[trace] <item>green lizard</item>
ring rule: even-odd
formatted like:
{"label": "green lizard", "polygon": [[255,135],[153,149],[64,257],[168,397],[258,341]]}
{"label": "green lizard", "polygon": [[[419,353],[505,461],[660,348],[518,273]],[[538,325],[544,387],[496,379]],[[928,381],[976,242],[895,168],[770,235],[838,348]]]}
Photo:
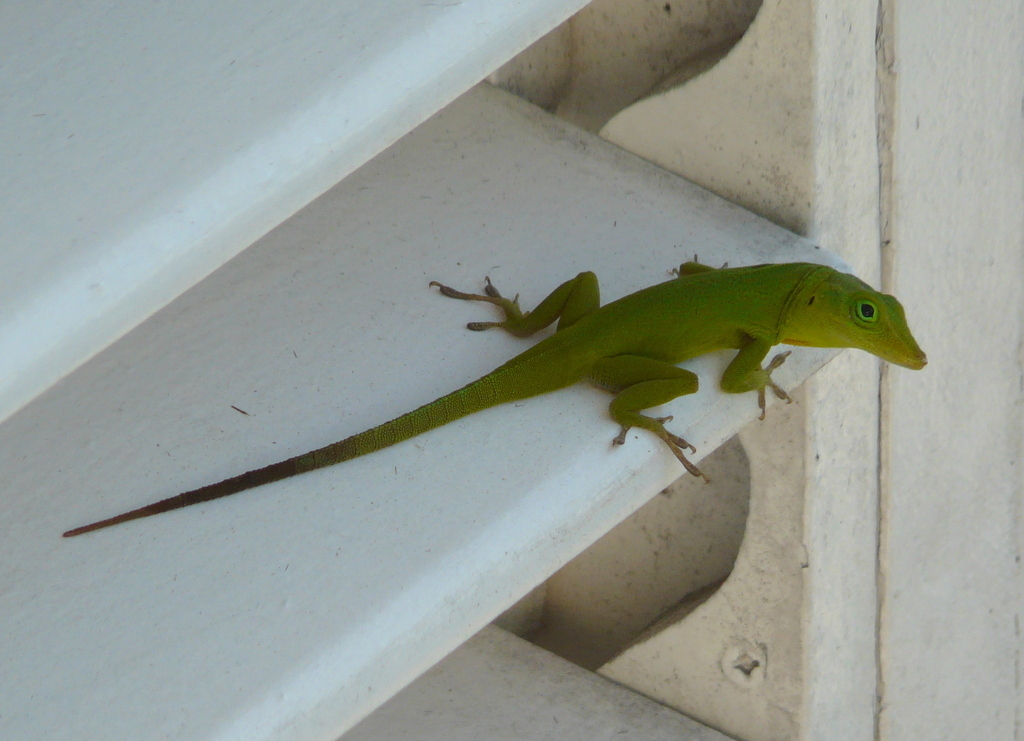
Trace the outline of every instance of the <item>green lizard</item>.
{"label": "green lizard", "polygon": [[722,390],[729,393],[756,391],[763,420],[766,387],[788,402],[790,397],[770,379],[790,353],[779,353],[765,368],[761,363],[775,344],[857,348],[904,367],[921,370],[927,361],[906,324],[903,308],[894,297],[877,292],[855,277],[821,265],[798,263],[715,269],[695,262],[681,265],[677,277],[600,307],[598,278],[586,271],[559,286],[531,312],[522,313],[516,300],[504,299],[487,279],[484,295],[468,294],[431,281],[447,297],[491,303],[503,310],[504,321],[469,323],[467,328],[478,331],[496,327],[525,338],[558,321],[556,332],[482,378],[402,416],[322,448],[66,532],[67,537],[224,496],[377,451],[486,408],[543,394],[586,381],[614,394],[608,411],[622,429],[613,442],[622,445],[630,427],[644,428],[660,438],[691,474],[706,478],[683,453],[693,445],[664,428],[670,417],[650,417],[640,412],[697,391],[699,377],[675,364],[723,348],[739,350],[719,380]]}

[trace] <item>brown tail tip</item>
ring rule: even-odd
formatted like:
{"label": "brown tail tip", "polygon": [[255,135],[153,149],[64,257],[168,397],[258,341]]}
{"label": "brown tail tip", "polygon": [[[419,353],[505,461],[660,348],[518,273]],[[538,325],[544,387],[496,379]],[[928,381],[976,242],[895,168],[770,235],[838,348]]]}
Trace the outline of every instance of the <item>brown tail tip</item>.
{"label": "brown tail tip", "polygon": [[63,532],[63,537],[74,537],[79,535],[137,519],[154,515],[184,506],[182,499],[183,495],[179,495],[123,513],[119,515],[95,522]]}
{"label": "brown tail tip", "polygon": [[136,519],[133,517],[122,516],[120,516],[96,522],[69,530],[63,533],[64,538],[74,537],[79,535],[108,527],[132,519]]}

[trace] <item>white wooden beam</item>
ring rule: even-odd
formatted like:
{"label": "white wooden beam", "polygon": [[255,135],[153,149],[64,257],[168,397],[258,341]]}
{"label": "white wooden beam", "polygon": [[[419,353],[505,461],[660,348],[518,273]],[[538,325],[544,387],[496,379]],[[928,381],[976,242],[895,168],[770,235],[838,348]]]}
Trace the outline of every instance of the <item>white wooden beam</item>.
{"label": "white wooden beam", "polygon": [[570,741],[728,741],[727,737],[639,694],[585,670],[496,627],[490,625],[343,736],[341,741],[517,741],[554,738]]}
{"label": "white wooden beam", "polygon": [[[498,333],[468,333],[465,322],[490,316],[489,308],[443,298],[426,285],[433,279],[471,289],[486,275],[529,307],[565,279],[588,267],[602,276],[605,301],[670,277],[668,269],[697,253],[710,264],[805,259],[837,262],[810,243],[502,92],[481,86],[392,147],[0,427],[0,473],[6,503],[1,512],[0,664],[9,680],[0,696],[0,736],[15,738],[333,739],[433,664],[683,472],[659,441],[639,431],[615,449],[605,393],[582,387],[477,414],[374,455],[269,485],[245,494],[65,541],[65,529],[329,443],[424,403],[487,372],[530,344]],[[704,380],[699,393],[667,406],[678,429],[706,455],[757,414],[755,397],[722,395],[715,382],[732,353],[721,353],[688,363]],[[798,348],[777,376],[790,389],[827,360],[831,352]],[[39,712],[41,697],[63,713]]]}
{"label": "white wooden beam", "polygon": [[127,0],[106,0],[80,5],[46,2],[0,6],[0,85],[5,103],[0,107],[0,399],[0,421],[266,233],[581,7],[584,0],[497,0],[483,3],[340,0],[138,3]]}

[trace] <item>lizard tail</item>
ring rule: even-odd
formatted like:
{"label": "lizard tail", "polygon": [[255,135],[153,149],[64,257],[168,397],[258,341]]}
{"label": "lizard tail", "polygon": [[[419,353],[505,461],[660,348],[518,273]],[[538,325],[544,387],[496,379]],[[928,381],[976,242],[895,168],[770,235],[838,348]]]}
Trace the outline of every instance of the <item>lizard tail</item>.
{"label": "lizard tail", "polygon": [[216,499],[309,471],[334,465],[388,447],[465,416],[498,404],[516,400],[542,392],[515,393],[508,383],[502,383],[504,366],[466,386],[396,418],[327,446],[147,505],[128,512],[67,531],[62,536],[71,537],[125,522]]}

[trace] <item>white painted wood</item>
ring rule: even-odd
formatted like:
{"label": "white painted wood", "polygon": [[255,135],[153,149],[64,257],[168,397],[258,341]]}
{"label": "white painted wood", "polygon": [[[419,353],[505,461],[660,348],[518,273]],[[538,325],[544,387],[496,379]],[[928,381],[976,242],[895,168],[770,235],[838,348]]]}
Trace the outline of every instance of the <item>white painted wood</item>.
{"label": "white painted wood", "polygon": [[[595,671],[633,644],[639,635],[682,602],[691,606],[717,588],[734,570],[738,553],[751,528],[749,459],[738,439],[733,438],[703,458],[699,467],[710,479],[709,484],[693,476],[682,476],[555,573],[539,590],[540,605],[532,612],[529,598],[522,607],[518,622],[506,623],[510,616],[504,614],[498,624],[583,667]],[[682,660],[692,674],[693,662],[686,658]],[[783,405],[772,410],[775,416],[787,407]],[[748,426],[761,427],[766,423],[758,421]]]}
{"label": "white painted wood", "polygon": [[920,341],[930,357],[926,374],[891,374],[888,380],[889,446],[883,515],[880,738],[886,741],[926,739],[1020,739],[1024,725],[1022,610],[1024,583],[1020,562],[1024,489],[1024,47],[1024,15],[1020,1],[1000,0],[971,7],[954,3],[928,8],[898,0],[888,3],[883,36],[890,52],[891,135],[886,144],[892,154],[891,200],[885,204],[891,230],[891,271],[896,289],[918,309]]}
{"label": "white painted wood", "polygon": [[762,0],[674,0],[670,2],[623,2],[619,0],[593,0],[561,26],[489,76],[488,81],[518,94],[588,131],[597,132],[613,116],[656,89],[683,82],[680,76],[693,76],[713,65],[743,34],[760,8]]}
{"label": "white painted wood", "polygon": [[3,4],[0,17],[0,245],[0,420],[4,419],[72,369],[190,287],[585,4],[580,0],[495,0],[487,2],[364,2],[352,0],[139,3],[125,0],[81,4],[46,2]]}
{"label": "white painted wood", "polygon": [[555,738],[565,741],[728,741],[727,737],[643,696],[585,670],[496,627],[487,627],[342,737],[341,741],[526,741]]}
{"label": "white painted wood", "polygon": [[[717,65],[683,85],[652,95],[617,114],[601,130],[601,135],[752,210],[797,231],[806,231],[813,188],[811,102],[810,69],[805,62],[812,50],[813,17],[808,11],[810,3],[766,0],[746,32]],[[683,99],[703,102],[695,107],[685,107]]]}
{"label": "white painted wood", "polygon": [[740,441],[749,457],[751,493],[749,516],[734,567],[723,584],[702,602],[682,601],[643,633],[629,647],[598,670],[600,674],[632,688],[745,741],[767,741],[800,739],[800,720],[803,709],[805,642],[802,627],[807,559],[812,555],[801,546],[804,498],[792,494],[800,491],[805,475],[803,449],[806,406],[801,388],[795,404],[772,410],[763,422],[751,423],[740,432]]}
{"label": "white painted wood", "polygon": [[[60,539],[64,529],[325,444],[424,403],[490,370],[529,344],[497,333],[467,333],[462,324],[489,315],[486,307],[446,299],[426,287],[431,278],[476,288],[485,274],[529,307],[569,276],[589,267],[602,275],[605,301],[668,277],[667,269],[696,253],[709,262],[754,263],[778,258],[834,260],[805,241],[497,90],[476,90],[385,152],[0,427],[0,469],[5,505],[0,512],[0,737],[24,739],[329,739],[338,735],[470,636],[683,471],[658,441],[638,432],[615,450],[605,394],[584,387],[484,412],[374,455],[219,501],[73,539]],[[706,381],[698,394],[667,406],[676,428],[706,454],[756,415],[754,395],[726,396]],[[790,389],[830,356],[828,352],[798,348],[777,376]],[[704,380],[719,377],[729,353],[689,362]]]}

